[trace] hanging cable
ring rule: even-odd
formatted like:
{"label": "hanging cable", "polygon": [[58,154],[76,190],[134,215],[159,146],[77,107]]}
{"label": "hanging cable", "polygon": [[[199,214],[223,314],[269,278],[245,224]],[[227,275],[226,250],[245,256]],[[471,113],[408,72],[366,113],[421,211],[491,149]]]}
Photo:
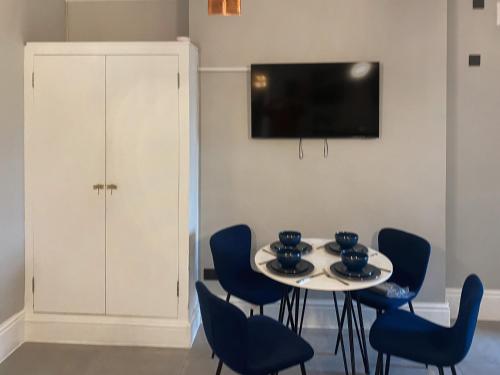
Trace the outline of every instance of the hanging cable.
{"label": "hanging cable", "polygon": [[329,139],[325,138],[324,143],[324,158],[327,159],[329,154],[329,149],[328,140]]}
{"label": "hanging cable", "polygon": [[299,143],[299,160],[303,160],[304,156],[302,141],[302,138],[300,138]]}

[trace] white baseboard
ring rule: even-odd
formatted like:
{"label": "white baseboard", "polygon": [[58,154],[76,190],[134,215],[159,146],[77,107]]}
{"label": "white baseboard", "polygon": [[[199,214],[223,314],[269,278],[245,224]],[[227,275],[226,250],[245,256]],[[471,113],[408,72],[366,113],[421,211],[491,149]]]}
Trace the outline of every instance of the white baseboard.
{"label": "white baseboard", "polygon": [[190,348],[193,341],[193,332],[197,330],[192,325],[196,325],[199,318],[193,315],[193,323],[175,320],[110,317],[78,316],[39,314],[25,316],[25,342],[40,342],[97,345],[132,346]]}
{"label": "white baseboard", "polygon": [[[484,321],[500,321],[500,290],[489,289],[484,291],[481,307],[479,315],[479,320]],[[454,320],[457,317],[460,303],[461,289],[459,288],[446,288],[446,296],[447,300],[450,304],[451,316]]]}
{"label": "white baseboard", "polygon": [[[337,329],[338,327],[335,314],[333,299],[328,300],[322,299],[308,299],[304,320],[303,328],[322,329]],[[443,326],[450,326],[450,308],[448,303],[434,303],[414,302],[414,308],[416,314]],[[367,308],[363,307],[363,320],[365,324],[365,329],[369,329],[374,321],[376,316],[374,309]],[[258,307],[252,306],[245,302],[232,297],[230,301],[248,314],[250,308],[254,308],[254,312],[258,313]],[[279,309],[279,304],[265,305],[265,315],[277,317]],[[341,310],[343,306],[343,301],[339,299],[339,309]]]}
{"label": "white baseboard", "polygon": [[21,311],[2,323],[0,325],[0,363],[2,362],[21,345],[23,344],[25,335],[24,332],[24,311]]}

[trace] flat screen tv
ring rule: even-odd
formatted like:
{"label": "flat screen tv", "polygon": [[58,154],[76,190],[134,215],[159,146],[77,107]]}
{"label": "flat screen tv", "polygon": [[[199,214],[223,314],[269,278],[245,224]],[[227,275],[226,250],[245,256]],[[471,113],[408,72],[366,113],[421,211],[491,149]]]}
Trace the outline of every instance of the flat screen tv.
{"label": "flat screen tv", "polygon": [[328,138],[351,137],[379,137],[379,62],[353,62],[349,63],[286,64],[251,65],[251,133],[253,138]]}

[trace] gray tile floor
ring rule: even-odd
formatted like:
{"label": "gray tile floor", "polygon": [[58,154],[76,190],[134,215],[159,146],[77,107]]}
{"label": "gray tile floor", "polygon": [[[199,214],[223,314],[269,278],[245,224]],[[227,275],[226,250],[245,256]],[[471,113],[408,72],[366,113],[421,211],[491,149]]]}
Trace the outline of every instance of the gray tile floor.
{"label": "gray tile floor", "polygon": [[[0,366],[0,375],[194,375],[215,374],[217,360],[210,360],[210,350],[207,344],[202,330],[200,330],[193,348],[188,350],[118,347],[43,344],[25,343]],[[492,374],[500,374],[500,323],[480,323],[471,351],[465,361],[458,368],[459,374],[475,375]],[[335,336],[335,331],[306,330],[304,334],[305,338],[313,345],[316,353],[314,359],[307,364],[308,375],[330,374],[343,374],[343,365],[340,357],[334,357],[332,352]],[[391,370],[393,375],[428,374],[423,366],[400,360],[393,360]],[[290,375],[299,373],[298,369],[291,369],[285,373]],[[375,352],[370,354],[372,366],[375,362]],[[221,374],[233,374],[230,370],[224,368]]]}

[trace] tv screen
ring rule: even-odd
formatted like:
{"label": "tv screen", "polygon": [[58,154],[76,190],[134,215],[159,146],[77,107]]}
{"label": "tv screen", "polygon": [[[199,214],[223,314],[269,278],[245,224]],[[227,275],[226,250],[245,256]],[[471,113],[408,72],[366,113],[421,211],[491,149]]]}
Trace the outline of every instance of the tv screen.
{"label": "tv screen", "polygon": [[324,138],[347,137],[379,137],[379,62],[354,62],[352,63],[289,64],[251,65],[251,132],[253,138]]}

